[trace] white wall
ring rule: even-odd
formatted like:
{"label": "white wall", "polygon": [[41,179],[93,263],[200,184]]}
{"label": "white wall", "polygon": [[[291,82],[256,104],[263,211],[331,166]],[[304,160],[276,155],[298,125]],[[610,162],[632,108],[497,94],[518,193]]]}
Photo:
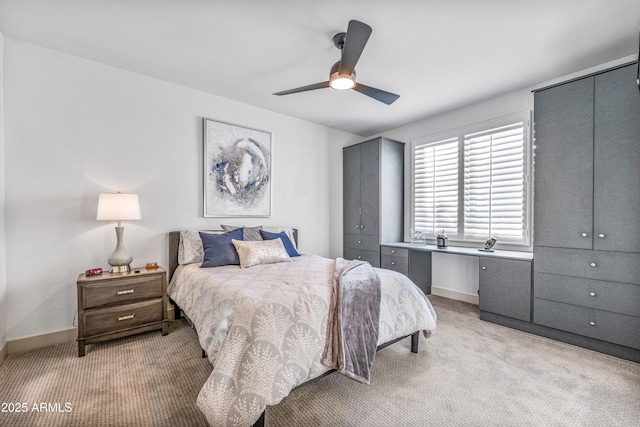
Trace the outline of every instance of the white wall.
{"label": "white wall", "polygon": [[5,188],[4,135],[4,111],[3,107],[4,93],[3,79],[4,47],[4,36],[0,32],[0,351],[4,348],[7,342],[7,305],[6,262],[5,239]]}
{"label": "white wall", "polygon": [[[76,311],[76,277],[90,267],[107,267],[106,260],[115,247],[114,225],[95,220],[98,193],[119,191],[139,194],[143,220],[125,223],[124,241],[137,266],[152,261],[167,265],[167,231],[182,229],[219,228],[219,223],[288,225],[300,228],[300,248],[305,252],[334,256],[341,252],[342,211],[341,147],[363,139],[353,135],[58,52],[6,38],[4,64],[7,287],[8,307],[7,327],[9,340],[68,329]],[[272,132],[273,185],[272,216],[268,218],[223,219],[202,217],[202,117]]]}
{"label": "white wall", "polygon": [[[543,87],[636,60],[638,56],[631,56],[567,75],[559,76],[551,81],[543,82],[532,87],[508,93],[486,101],[463,107],[457,110],[426,118],[392,130],[384,132],[384,136],[406,142],[405,159],[405,213],[405,240],[409,241],[409,229],[411,222],[411,183],[410,178],[411,152],[409,143],[413,139],[443,132],[513,114],[528,111],[533,111],[533,89]],[[435,294],[455,296],[449,292],[457,293],[464,300],[471,302],[477,301],[478,279],[478,257],[463,256],[440,254],[434,254],[432,262],[432,284]]]}

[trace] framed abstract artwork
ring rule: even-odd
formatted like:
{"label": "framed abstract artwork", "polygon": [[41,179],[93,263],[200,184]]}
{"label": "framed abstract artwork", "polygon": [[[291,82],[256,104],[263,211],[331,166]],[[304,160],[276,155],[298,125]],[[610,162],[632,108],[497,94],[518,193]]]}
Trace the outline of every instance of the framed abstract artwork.
{"label": "framed abstract artwork", "polygon": [[204,138],[204,217],[269,217],[271,213],[271,133],[216,121],[204,118],[203,132]]}

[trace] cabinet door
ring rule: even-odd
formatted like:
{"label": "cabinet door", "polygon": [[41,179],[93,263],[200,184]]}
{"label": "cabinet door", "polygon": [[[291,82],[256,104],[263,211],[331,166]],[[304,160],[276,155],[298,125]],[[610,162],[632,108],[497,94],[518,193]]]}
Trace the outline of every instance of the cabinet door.
{"label": "cabinet door", "polygon": [[380,186],[380,139],[376,139],[371,141],[361,144],[360,153],[360,184],[361,193],[360,195],[361,219],[360,233],[364,234],[379,235]]}
{"label": "cabinet door", "polygon": [[480,257],[479,284],[479,306],[480,310],[489,312],[529,322],[531,318],[531,262],[515,260]]}
{"label": "cabinet door", "polygon": [[631,65],[595,76],[594,166],[594,249],[630,252],[640,252],[640,94],[636,81],[636,65]]}
{"label": "cabinet door", "polygon": [[360,233],[360,201],[361,197],[360,188],[360,171],[361,167],[360,156],[360,145],[354,145],[343,149],[343,187],[344,233]]}
{"label": "cabinet door", "polygon": [[588,249],[592,249],[593,203],[593,113],[594,79],[590,77],[537,92],[535,96],[535,135],[534,168],[535,178],[534,195],[535,199],[534,210],[534,245]]}

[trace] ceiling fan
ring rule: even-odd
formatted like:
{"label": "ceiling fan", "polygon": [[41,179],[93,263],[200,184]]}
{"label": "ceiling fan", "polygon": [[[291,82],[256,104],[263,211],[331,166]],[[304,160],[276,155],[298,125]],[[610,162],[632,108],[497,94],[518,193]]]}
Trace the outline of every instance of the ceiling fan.
{"label": "ceiling fan", "polygon": [[345,90],[352,89],[386,104],[389,105],[399,98],[399,95],[361,84],[356,82],[356,78],[355,67],[372,32],[372,28],[368,25],[356,20],[351,20],[348,25],[347,32],[336,33],[333,38],[333,42],[336,47],[341,50],[341,59],[331,67],[329,80],[324,82],[309,85],[274,93],[279,96],[330,87],[337,90]]}

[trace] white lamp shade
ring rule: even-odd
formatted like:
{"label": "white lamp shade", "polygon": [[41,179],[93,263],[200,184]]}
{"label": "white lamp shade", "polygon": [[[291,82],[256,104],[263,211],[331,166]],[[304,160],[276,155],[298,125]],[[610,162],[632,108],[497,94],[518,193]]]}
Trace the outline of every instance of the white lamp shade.
{"label": "white lamp shade", "polygon": [[97,220],[141,220],[141,212],[139,202],[138,195],[134,194],[127,194],[118,193],[114,194],[100,194],[99,196],[97,214]]}

